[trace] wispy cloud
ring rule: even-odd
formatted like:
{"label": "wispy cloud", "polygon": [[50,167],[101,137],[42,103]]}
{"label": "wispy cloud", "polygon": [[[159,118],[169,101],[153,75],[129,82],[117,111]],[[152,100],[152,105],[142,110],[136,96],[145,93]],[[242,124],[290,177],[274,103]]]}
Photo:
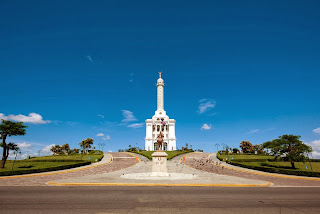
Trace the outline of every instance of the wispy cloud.
{"label": "wispy cloud", "polygon": [[2,113],[0,113],[0,119],[9,120],[20,122],[30,123],[35,124],[44,124],[51,123],[51,121],[49,120],[43,120],[43,118],[40,114],[34,113],[29,113],[29,115],[28,116],[20,114],[19,115],[15,115],[11,114],[7,116],[6,116]]}
{"label": "wispy cloud", "polygon": [[134,80],[134,73],[130,73],[129,81],[131,84]]}
{"label": "wispy cloud", "polygon": [[51,144],[46,146],[40,151],[44,154],[52,154],[51,150],[50,150],[52,147],[53,146],[56,144]]}
{"label": "wispy cloud", "polygon": [[216,101],[212,99],[201,99],[200,101],[199,99],[199,104],[200,102],[198,109],[198,113],[201,114],[205,113],[206,112],[215,107],[216,103]]}
{"label": "wispy cloud", "polygon": [[320,127],[315,129],[312,131],[317,134],[320,134]]}
{"label": "wispy cloud", "polygon": [[29,149],[33,146],[29,143],[24,142],[22,143],[17,143],[17,145],[21,150],[24,149]]}
{"label": "wispy cloud", "polygon": [[210,125],[212,124],[209,125],[205,123],[205,124],[202,125],[201,130],[210,130],[212,126]]}
{"label": "wispy cloud", "polygon": [[320,158],[320,140],[315,140],[313,141],[312,141],[308,143],[305,143],[310,146],[311,146],[313,150],[312,155],[313,158]]}
{"label": "wispy cloud", "polygon": [[122,110],[122,114],[124,119],[123,118],[122,122],[128,122],[137,121],[136,117],[132,114],[134,113],[128,110]]}
{"label": "wispy cloud", "polygon": [[108,135],[107,135],[101,139],[105,140],[110,140],[112,138]]}
{"label": "wispy cloud", "polygon": [[259,132],[261,130],[259,129],[252,129],[254,130],[250,130],[250,131],[246,133],[249,134],[254,134]]}
{"label": "wispy cloud", "polygon": [[105,118],[104,115],[99,114],[96,116],[103,118]]}
{"label": "wispy cloud", "polygon": [[134,123],[129,125],[126,127],[135,128],[139,128],[143,127],[144,123]]}
{"label": "wispy cloud", "polygon": [[92,64],[93,62],[93,60],[91,56],[89,55],[88,54],[87,58]]}
{"label": "wispy cloud", "polygon": [[95,136],[101,137],[105,135],[103,133],[99,133]]}

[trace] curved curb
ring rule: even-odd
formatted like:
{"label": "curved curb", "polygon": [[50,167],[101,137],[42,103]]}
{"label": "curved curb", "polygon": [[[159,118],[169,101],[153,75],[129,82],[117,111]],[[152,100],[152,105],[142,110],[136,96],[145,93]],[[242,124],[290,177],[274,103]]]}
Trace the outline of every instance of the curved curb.
{"label": "curved curb", "polygon": [[223,165],[219,165],[215,163],[211,160],[208,158],[213,154],[209,154],[207,158],[208,159],[211,161],[209,162],[217,166],[221,167],[225,167],[225,168],[237,171],[248,173],[260,175],[274,177],[287,178],[292,179],[309,180],[316,181],[320,181],[320,178],[301,177],[296,177],[293,175],[286,175],[270,173],[270,174],[268,173],[256,170],[258,172],[255,172],[243,169],[239,169],[232,167]]}
{"label": "curved curb", "polygon": [[50,182],[47,184],[54,186],[168,186],[187,187],[185,186],[192,187],[268,187],[270,186],[270,182],[268,182],[264,184],[218,184],[173,184],[164,183],[166,184],[152,183],[60,183]]}
{"label": "curved curb", "polygon": [[40,174],[39,173],[35,174],[31,174],[21,175],[10,176],[0,177],[0,179],[10,179],[26,177],[33,177],[46,176],[50,175],[63,174],[72,172],[79,171],[96,167],[109,164],[113,162],[113,156],[110,154],[109,154],[111,157],[110,161],[106,163],[94,165],[92,166],[86,166],[79,168],[71,169],[67,169],[62,171],[54,172],[44,172]]}

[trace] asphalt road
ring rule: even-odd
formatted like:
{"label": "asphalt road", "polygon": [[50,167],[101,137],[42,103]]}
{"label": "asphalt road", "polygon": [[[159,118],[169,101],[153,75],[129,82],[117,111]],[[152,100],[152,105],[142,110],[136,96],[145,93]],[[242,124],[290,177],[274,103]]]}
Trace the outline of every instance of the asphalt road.
{"label": "asphalt road", "polygon": [[49,213],[74,213],[78,214],[105,213],[204,213],[266,213],[270,214],[275,213],[320,213],[320,188],[259,188],[203,187],[93,187],[47,187],[43,186],[37,187],[6,187],[0,187],[0,214],[23,213],[23,214],[36,213],[44,214]]}

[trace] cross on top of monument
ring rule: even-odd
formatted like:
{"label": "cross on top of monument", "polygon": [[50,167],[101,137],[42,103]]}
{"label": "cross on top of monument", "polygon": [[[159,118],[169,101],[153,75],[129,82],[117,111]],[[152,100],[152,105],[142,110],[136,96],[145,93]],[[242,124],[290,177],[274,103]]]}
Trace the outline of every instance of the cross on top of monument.
{"label": "cross on top of monument", "polygon": [[162,72],[158,72],[159,74],[159,78],[161,78],[161,76]]}

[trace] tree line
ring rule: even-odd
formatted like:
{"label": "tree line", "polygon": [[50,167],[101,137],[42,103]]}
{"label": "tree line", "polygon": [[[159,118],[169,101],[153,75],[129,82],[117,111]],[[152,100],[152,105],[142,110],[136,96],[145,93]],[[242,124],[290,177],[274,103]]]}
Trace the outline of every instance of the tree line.
{"label": "tree line", "polygon": [[[22,122],[14,122],[7,120],[1,119],[0,128],[0,133],[2,141],[0,145],[3,149],[3,153],[0,168],[4,168],[7,160],[9,156],[10,150],[13,150],[15,154],[21,153],[19,148],[16,143],[8,142],[7,144],[7,137],[14,136],[21,136],[26,134],[26,129],[29,126],[25,126]],[[62,154],[78,154],[80,150],[80,149],[75,148],[71,150],[69,144],[65,143],[67,144],[51,146],[53,147],[50,149],[53,153],[57,155]],[[94,140],[90,138],[81,141],[79,144],[81,148],[81,152],[82,154],[86,153],[88,154],[89,153],[89,149],[92,148],[92,147]],[[99,144],[103,149],[104,144]]]}
{"label": "tree line", "polygon": [[[249,141],[242,141],[240,144],[241,152],[245,154],[262,154],[271,155],[275,157],[275,161],[281,157],[282,160],[291,162],[291,167],[295,169],[295,162],[306,162],[308,158],[306,155],[312,152],[312,147],[305,144],[300,140],[301,136],[295,135],[282,135],[276,139],[259,144],[254,145]],[[239,153],[239,150],[236,148],[232,149],[226,146],[225,152],[229,152],[231,151],[234,153]]]}
{"label": "tree line", "polygon": [[[68,145],[67,143],[60,146],[61,145],[55,145],[49,150],[52,151],[54,155],[60,155],[79,154],[80,150],[80,149],[74,148],[75,149],[70,149],[69,143]],[[89,153],[89,149],[92,148],[92,143],[93,145],[94,140],[90,138],[86,138],[88,139],[82,140],[79,144],[81,149],[81,152],[82,154],[86,153],[87,154]]]}

